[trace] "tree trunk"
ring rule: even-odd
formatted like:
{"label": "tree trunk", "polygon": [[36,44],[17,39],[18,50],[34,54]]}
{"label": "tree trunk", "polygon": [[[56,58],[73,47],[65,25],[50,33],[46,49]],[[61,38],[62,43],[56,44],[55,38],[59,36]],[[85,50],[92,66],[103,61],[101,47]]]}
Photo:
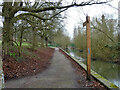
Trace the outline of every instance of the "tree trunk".
{"label": "tree trunk", "polygon": [[46,43],[46,48],[48,45],[48,38],[46,37],[45,39]]}
{"label": "tree trunk", "polygon": [[[20,44],[18,52],[19,52],[19,56],[21,56],[21,51],[22,43],[22,39],[24,30],[22,30],[21,33],[20,40]],[[23,28],[22,27],[22,29],[23,29]]]}
{"label": "tree trunk", "polygon": [[14,16],[14,13],[11,13],[12,5],[12,3],[10,2],[4,2],[2,12],[2,14],[4,18],[3,26],[3,30],[2,35],[3,33],[2,42],[2,55],[4,59],[7,54],[9,55],[11,47],[11,43],[13,46],[13,41],[12,43],[13,39],[13,32],[12,28],[13,30],[13,25],[12,21],[11,21]]}
{"label": "tree trunk", "polygon": [[48,41],[46,41],[46,48],[48,45]]}
{"label": "tree trunk", "polygon": [[33,36],[33,41],[32,45],[33,51],[37,46],[37,32],[33,26],[32,30]]}
{"label": "tree trunk", "polygon": [[45,37],[41,36],[41,46],[43,49],[44,45],[44,38]]}
{"label": "tree trunk", "polygon": [[12,44],[13,46],[13,41],[12,43],[13,37],[13,33],[12,29],[13,25],[12,27],[13,24],[11,23],[9,18],[5,18],[3,25],[4,25],[3,30],[2,34],[3,32],[2,42],[2,46],[3,52],[2,50],[3,54],[3,57],[5,57],[5,55],[9,54],[7,55],[9,55],[11,47]]}

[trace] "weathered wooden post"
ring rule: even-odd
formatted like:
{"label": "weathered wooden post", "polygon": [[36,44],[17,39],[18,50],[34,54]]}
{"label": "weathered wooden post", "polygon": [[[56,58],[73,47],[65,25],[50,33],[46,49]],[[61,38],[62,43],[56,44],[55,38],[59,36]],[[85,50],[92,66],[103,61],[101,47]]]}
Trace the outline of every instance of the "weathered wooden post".
{"label": "weathered wooden post", "polygon": [[86,26],[86,30],[87,44],[87,80],[90,80],[91,68],[91,40],[90,27],[90,17],[88,16],[86,16],[86,20],[83,24],[83,27]]}

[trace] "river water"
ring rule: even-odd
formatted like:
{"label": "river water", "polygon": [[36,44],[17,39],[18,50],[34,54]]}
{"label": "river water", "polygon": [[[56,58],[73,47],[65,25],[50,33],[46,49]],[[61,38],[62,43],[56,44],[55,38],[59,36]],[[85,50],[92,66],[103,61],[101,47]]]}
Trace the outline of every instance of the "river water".
{"label": "river water", "polygon": [[[118,76],[118,67],[120,70],[120,65],[118,64],[106,62],[98,60],[94,60],[94,62],[92,59],[91,64],[91,69],[93,70],[105,78],[109,81],[113,83],[120,88],[120,76]],[[86,62],[87,60],[83,58],[80,57],[80,53],[79,55],[78,52],[75,52],[71,50],[69,51],[68,51],[70,55],[74,57],[79,60],[85,64],[86,64]]]}

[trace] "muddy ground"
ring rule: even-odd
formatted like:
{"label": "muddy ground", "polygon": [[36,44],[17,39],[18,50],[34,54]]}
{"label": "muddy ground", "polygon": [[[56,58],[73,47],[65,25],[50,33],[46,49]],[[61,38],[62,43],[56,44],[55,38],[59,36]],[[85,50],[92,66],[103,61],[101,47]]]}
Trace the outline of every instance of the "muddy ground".
{"label": "muddy ground", "polygon": [[3,60],[3,68],[5,79],[6,80],[14,78],[19,78],[24,76],[33,75],[41,72],[47,68],[49,66],[51,58],[52,58],[54,51],[54,49],[50,48],[40,48],[36,50],[32,50],[28,48],[24,48],[22,52],[22,53],[21,57],[11,56],[10,55],[7,59]]}

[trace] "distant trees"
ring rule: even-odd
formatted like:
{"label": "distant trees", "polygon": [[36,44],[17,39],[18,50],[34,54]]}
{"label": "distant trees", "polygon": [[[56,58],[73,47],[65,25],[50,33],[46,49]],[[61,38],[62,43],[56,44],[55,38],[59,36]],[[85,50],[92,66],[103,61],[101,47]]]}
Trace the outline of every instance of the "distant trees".
{"label": "distant trees", "polygon": [[[29,19],[34,17],[36,22],[36,20],[37,19],[39,19],[41,24],[38,25],[43,25],[43,21],[44,22],[48,20],[51,20],[53,18],[57,18],[56,16],[60,14],[62,12],[68,9],[68,8],[76,6],[76,7],[81,6],[91,5],[96,4],[103,4],[108,2],[108,0],[104,1],[106,2],[94,1],[95,0],[83,2],[77,3],[74,1],[72,4],[68,5],[64,5],[63,7],[62,0],[60,0],[57,2],[49,2],[45,1],[43,2],[36,0],[35,0],[36,2],[32,4],[31,3],[27,1],[21,2],[16,2],[17,0],[12,1],[14,2],[2,2],[4,3],[0,6],[3,6],[2,11],[2,15],[4,19],[3,28],[3,30],[2,35],[3,33],[2,42],[2,54],[4,59],[5,57],[5,55],[9,55],[10,53],[11,46],[13,46],[14,39],[13,41],[14,35],[13,37],[14,33],[13,31],[14,23],[16,23],[16,21],[20,20],[24,20],[28,22],[29,22],[29,23],[32,27],[33,36],[35,36],[31,39],[33,40],[32,44],[33,44],[33,48],[35,48],[34,46],[36,46],[36,43],[34,43],[35,37],[36,39],[35,33],[37,33],[35,28],[36,27],[36,23],[35,22],[35,27],[34,25],[34,20],[32,21]],[[46,37],[43,36],[46,34],[42,34],[41,37],[41,39]],[[51,14],[51,11],[55,12]],[[31,23],[33,24],[30,24]],[[27,41],[27,38],[26,39]]]}
{"label": "distant trees", "polygon": [[[25,37],[26,40],[30,40],[31,44],[32,42],[32,47],[34,50],[37,46],[37,43],[38,33],[41,37],[41,46],[43,47],[44,45],[42,41],[44,41],[45,38],[47,38],[49,30],[53,29],[55,29],[50,27],[53,26],[54,28],[54,22],[52,22],[59,19],[58,18],[62,18],[60,17],[56,17],[60,12],[62,12],[61,10],[57,10],[53,9],[53,11],[48,11],[40,9],[42,10],[40,11],[35,11],[39,8],[37,7],[47,8],[49,10],[48,6],[51,7],[55,5],[55,3],[49,3],[43,2],[45,3],[35,2],[33,6],[28,2],[24,2],[24,6],[23,7],[23,2],[5,2],[3,3],[2,16],[4,17],[3,32],[2,49],[3,49],[2,52],[4,59],[5,57],[5,55],[9,55],[10,51],[12,48],[14,44],[14,42],[17,43],[17,39],[18,39],[20,43],[19,48],[19,55],[20,57],[20,52],[23,38]],[[17,15],[14,15],[19,11],[27,11],[31,13],[21,13]],[[26,37],[26,34],[25,36],[24,31],[29,34],[30,35]],[[13,39],[14,37],[15,39],[15,40]],[[28,11],[31,10],[33,11]],[[48,23],[49,20],[49,25]],[[45,12],[42,12],[43,11]],[[40,12],[42,13],[39,13]],[[16,23],[17,22],[19,23]],[[20,27],[17,27],[18,26]]]}
{"label": "distant trees", "polygon": [[78,27],[74,29],[74,33],[73,42],[75,43],[75,47],[78,49],[85,50],[86,48],[86,32],[84,32],[78,25]]}
{"label": "distant trees", "polygon": [[64,31],[60,30],[58,30],[54,36],[54,43],[55,45],[63,48],[64,49],[68,48],[68,47],[70,44],[70,37],[64,34]]}
{"label": "distant trees", "polygon": [[[102,17],[100,19],[94,18],[93,19],[91,22],[91,42],[92,54],[92,58],[102,59],[107,60],[117,59],[118,58],[117,55],[118,55],[117,52],[117,44],[118,46],[117,42],[118,44],[117,37],[118,39],[117,30],[117,20],[111,19],[107,19],[103,14]],[[74,37],[74,43],[76,44],[77,48],[79,48],[85,50],[86,48],[86,32],[81,30],[80,31],[80,27],[78,27],[77,32],[78,33],[77,36]]]}
{"label": "distant trees", "polygon": [[[51,2],[48,0],[43,2],[40,0],[35,0],[36,2],[32,4],[29,2],[28,1],[30,0],[24,0],[24,2],[18,2],[18,0],[13,0],[10,2],[4,2],[7,0],[3,0],[2,6],[2,12],[0,12],[0,15],[4,18],[3,22],[2,39],[2,56],[4,60],[7,57],[5,56],[9,56],[11,52],[10,53],[11,49],[15,49],[15,45],[16,43],[19,53],[19,57],[21,53],[21,46],[23,41],[26,41],[32,43],[32,47],[33,49],[38,46],[37,45],[40,38],[43,42],[46,40],[43,39],[47,38],[46,41],[48,40],[49,42],[49,38],[51,42],[53,38],[52,35],[54,35],[54,31],[52,31],[57,25],[56,24],[60,24],[58,23],[59,19],[55,20],[54,22],[53,18],[59,18],[61,17],[57,17],[60,13],[66,10],[71,7],[85,6],[88,5],[99,4],[103,4],[108,2],[108,0],[105,1],[105,2],[93,0],[89,1],[86,1],[78,3],[75,2],[76,0],[69,5],[67,4],[62,4],[62,1],[64,0],[59,0],[56,2]],[[67,39],[64,39],[68,41],[68,37],[64,36]],[[66,45],[61,45],[64,47],[68,44],[64,44]],[[20,44],[18,46],[18,42],[19,40]],[[50,32],[48,31],[47,33],[47,29],[50,30]],[[52,10],[55,13],[51,13]],[[48,24],[49,22],[50,19],[50,24]],[[42,43],[40,44],[42,44],[41,46],[44,44]],[[55,21],[56,21],[58,22],[56,23]],[[40,35],[41,37],[38,36]],[[1,74],[0,77],[2,76]],[[55,26],[53,25],[55,24]],[[47,2],[48,1],[50,2]]]}

